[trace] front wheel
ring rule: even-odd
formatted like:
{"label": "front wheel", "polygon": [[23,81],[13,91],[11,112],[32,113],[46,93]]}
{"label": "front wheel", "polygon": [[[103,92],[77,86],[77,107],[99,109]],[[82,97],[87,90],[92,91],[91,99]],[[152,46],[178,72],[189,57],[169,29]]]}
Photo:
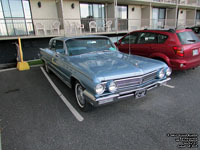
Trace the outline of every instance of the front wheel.
{"label": "front wheel", "polygon": [[79,82],[76,82],[75,85],[75,91],[76,101],[78,105],[81,110],[86,112],[87,111],[91,110],[92,109],[92,105],[86,101],[83,94],[84,90],[82,86]]}
{"label": "front wheel", "polygon": [[47,62],[44,63],[45,71],[50,74],[51,72],[47,64]]}

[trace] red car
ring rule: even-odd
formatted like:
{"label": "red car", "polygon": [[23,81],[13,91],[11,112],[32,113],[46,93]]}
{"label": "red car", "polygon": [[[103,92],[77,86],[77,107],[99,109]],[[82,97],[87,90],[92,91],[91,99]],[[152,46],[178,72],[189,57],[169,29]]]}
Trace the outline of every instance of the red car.
{"label": "red car", "polygon": [[139,55],[156,59],[161,60],[167,63],[169,67],[170,67],[174,70],[185,70],[190,68],[194,68],[200,65],[200,40],[197,36],[191,29],[187,29],[177,30],[170,29],[168,30],[144,30],[136,31],[129,33],[123,37],[116,43],[115,43],[119,50],[122,52],[130,54]]}

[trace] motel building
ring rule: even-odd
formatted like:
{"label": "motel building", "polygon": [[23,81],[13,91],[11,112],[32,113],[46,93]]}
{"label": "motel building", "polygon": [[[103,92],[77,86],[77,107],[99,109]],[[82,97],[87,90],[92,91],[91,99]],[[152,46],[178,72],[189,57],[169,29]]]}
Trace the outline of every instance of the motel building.
{"label": "motel building", "polygon": [[90,34],[101,35],[114,36],[126,34],[128,32],[147,28],[152,29],[177,28],[183,28],[200,24],[200,0],[0,0],[0,64],[4,64],[14,62],[16,55],[16,50],[13,44],[19,36],[22,40],[22,44],[26,60],[37,59],[38,55],[39,47],[48,47],[48,42],[51,37],[62,36],[69,36],[92,35]]}

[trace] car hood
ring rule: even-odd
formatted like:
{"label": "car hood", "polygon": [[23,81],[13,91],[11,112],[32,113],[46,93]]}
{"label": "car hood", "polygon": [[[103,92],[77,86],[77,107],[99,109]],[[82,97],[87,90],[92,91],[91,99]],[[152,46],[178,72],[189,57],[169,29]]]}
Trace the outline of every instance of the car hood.
{"label": "car hood", "polygon": [[159,70],[160,68],[167,67],[165,63],[155,60],[139,56],[132,55],[128,55],[120,52],[95,52],[97,53],[86,54],[75,56],[70,57],[70,62],[83,73],[94,80],[97,80],[97,82],[105,81],[110,80],[129,77],[142,75],[156,70]]}

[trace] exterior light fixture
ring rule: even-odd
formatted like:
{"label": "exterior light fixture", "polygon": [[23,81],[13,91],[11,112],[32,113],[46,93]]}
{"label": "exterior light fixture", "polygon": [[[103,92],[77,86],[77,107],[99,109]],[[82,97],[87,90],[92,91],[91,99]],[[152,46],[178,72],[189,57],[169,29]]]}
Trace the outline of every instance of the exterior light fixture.
{"label": "exterior light fixture", "polygon": [[72,3],[71,6],[72,9],[76,8],[75,7],[74,3]]}
{"label": "exterior light fixture", "polygon": [[133,11],[136,9],[133,7],[132,10]]}
{"label": "exterior light fixture", "polygon": [[41,7],[41,3],[40,0],[37,4],[40,9]]}

